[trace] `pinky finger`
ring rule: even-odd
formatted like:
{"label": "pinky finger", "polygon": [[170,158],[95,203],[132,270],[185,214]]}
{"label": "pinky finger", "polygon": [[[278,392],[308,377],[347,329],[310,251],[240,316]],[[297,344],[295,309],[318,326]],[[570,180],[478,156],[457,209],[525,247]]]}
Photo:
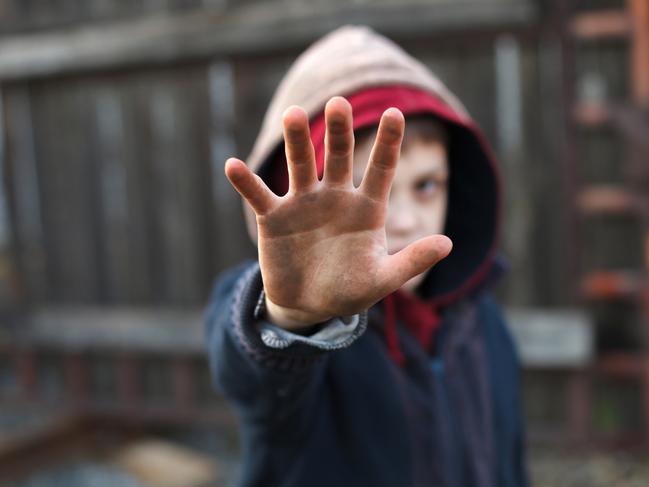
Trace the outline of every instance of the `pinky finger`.
{"label": "pinky finger", "polygon": [[235,158],[231,158],[226,161],[225,168],[225,173],[231,184],[253,209],[257,215],[263,215],[272,209],[276,204],[277,197],[258,176],[251,172],[249,168],[240,160]]}

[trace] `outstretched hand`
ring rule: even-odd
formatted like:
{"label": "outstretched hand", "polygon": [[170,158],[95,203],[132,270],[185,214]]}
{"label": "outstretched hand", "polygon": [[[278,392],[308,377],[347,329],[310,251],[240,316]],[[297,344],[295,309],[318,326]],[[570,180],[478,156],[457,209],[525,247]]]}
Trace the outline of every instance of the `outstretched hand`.
{"label": "outstretched hand", "polygon": [[390,108],[383,113],[373,148],[360,187],[354,187],[352,176],[354,143],[351,106],[344,98],[334,97],[326,105],[325,167],[322,182],[317,177],[314,150],[310,139],[308,119],[304,110],[293,105],[282,116],[289,177],[289,189],[286,195],[278,197],[239,159],[231,158],[226,162],[225,171],[230,182],[254,210],[258,227],[259,260],[266,297],[267,310],[272,321],[287,329],[295,329],[324,321],[334,316],[352,315],[366,309],[442,259],[451,251],[451,241],[443,235],[433,235],[417,240],[392,256],[387,253],[385,223],[390,189],[399,158],[405,123],[402,113],[397,108]]}

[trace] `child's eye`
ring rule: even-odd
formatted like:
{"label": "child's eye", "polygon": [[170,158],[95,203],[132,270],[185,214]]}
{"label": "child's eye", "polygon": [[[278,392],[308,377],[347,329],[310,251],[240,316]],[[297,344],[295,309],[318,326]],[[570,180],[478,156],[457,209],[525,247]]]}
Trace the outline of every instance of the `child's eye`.
{"label": "child's eye", "polygon": [[422,198],[427,198],[436,195],[443,185],[441,182],[433,178],[425,178],[416,182],[414,187],[417,197]]}

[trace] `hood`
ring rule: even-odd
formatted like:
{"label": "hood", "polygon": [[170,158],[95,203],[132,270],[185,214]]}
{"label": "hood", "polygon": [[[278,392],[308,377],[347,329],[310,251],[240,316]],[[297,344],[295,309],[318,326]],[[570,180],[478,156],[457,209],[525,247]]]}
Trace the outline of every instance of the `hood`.
{"label": "hood", "polygon": [[[500,224],[500,180],[494,157],[482,133],[457,97],[421,63],[413,58],[393,42],[366,27],[345,26],[330,33],[315,43],[299,56],[277,88],[263,121],[261,129],[246,164],[266,180],[268,167],[283,149],[282,125],[281,118],[285,109],[292,105],[298,105],[305,109],[312,121],[321,117],[326,102],[335,95],[348,97],[372,88],[389,87],[427,94],[430,101],[425,107],[410,107],[407,96],[403,97],[403,103],[392,104],[403,111],[407,121],[408,115],[427,114],[444,123],[449,133],[448,151],[450,172],[448,213],[444,233],[452,239],[454,244],[451,254],[429,272],[420,290],[423,297],[441,305],[448,304],[478,286],[487,276],[495,258]],[[254,242],[257,238],[255,218],[251,209],[244,205],[249,232]]]}

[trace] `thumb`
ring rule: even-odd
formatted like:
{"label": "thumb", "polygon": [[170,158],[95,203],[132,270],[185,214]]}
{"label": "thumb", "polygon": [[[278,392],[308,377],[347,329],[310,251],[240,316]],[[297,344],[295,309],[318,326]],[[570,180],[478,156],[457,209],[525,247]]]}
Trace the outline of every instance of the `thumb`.
{"label": "thumb", "polygon": [[412,243],[405,248],[393,255],[388,256],[384,268],[386,285],[390,287],[389,293],[398,289],[410,279],[426,271],[444,258],[451,252],[452,246],[452,241],[447,237],[443,235],[433,235],[418,240]]}

